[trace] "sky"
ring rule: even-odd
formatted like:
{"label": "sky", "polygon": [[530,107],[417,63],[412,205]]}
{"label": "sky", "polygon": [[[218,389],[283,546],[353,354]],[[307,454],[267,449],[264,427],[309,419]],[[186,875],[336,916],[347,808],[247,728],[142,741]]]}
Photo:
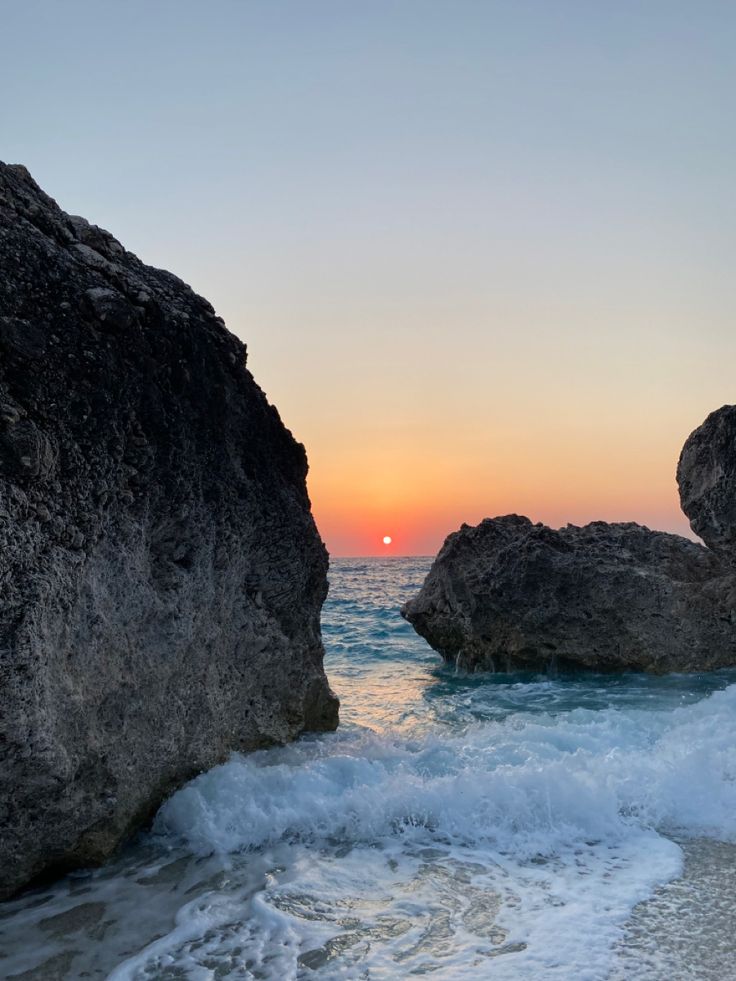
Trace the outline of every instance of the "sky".
{"label": "sky", "polygon": [[736,400],[736,134],[734,126],[736,3],[660,0],[392,0],[63,0],[0,0],[0,160],[23,164],[62,207],[107,228],[146,263],[170,269],[207,297],[248,348],[249,368],[310,456],[309,492],[321,533],[332,555],[432,554],[459,524],[514,511],[555,526],[592,520],[632,520],[687,535],[673,476],[682,442],[713,408]]}

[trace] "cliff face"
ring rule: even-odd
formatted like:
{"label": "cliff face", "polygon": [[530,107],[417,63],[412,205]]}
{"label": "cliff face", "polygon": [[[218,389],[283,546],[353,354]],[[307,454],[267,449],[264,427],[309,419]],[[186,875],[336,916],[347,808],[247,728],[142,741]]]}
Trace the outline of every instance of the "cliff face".
{"label": "cliff face", "polygon": [[314,524],[305,485],[307,458],[245,368],[245,349],[204,301],[173,275],[145,266],[108,233],[60,210],[22,168],[0,164],[0,728],[0,895],[7,895],[37,875],[102,861],[176,786],[235,751],[289,740],[303,730],[335,728],[338,708],[323,673],[319,615],[327,590],[327,555]]}
{"label": "cliff face", "polygon": [[682,451],[677,472],[682,507],[708,547],[638,525],[595,522],[584,527],[568,526],[557,531],[515,515],[490,519],[473,528],[466,526],[448,537],[418,595],[402,608],[402,614],[437,651],[466,670],[506,670],[562,668],[585,668],[602,671],[639,670],[655,672],[707,671],[736,663],[736,406],[723,406],[690,435]]}

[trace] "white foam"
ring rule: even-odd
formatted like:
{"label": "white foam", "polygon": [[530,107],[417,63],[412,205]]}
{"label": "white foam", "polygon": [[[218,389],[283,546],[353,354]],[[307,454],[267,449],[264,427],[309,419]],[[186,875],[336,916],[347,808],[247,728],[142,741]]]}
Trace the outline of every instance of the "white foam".
{"label": "white foam", "polygon": [[[158,833],[178,836],[197,854],[276,848],[283,864],[264,890],[233,913],[217,893],[204,903],[217,922],[208,924],[201,904],[183,910],[176,930],[118,970],[117,979],[154,977],[167,958],[192,978],[212,960],[213,950],[261,947],[254,966],[242,967],[244,978],[350,978],[369,968],[371,978],[389,978],[430,969],[441,978],[474,976],[601,979],[609,971],[615,945],[632,907],[680,870],[680,849],[660,831],[736,839],[736,685],[696,703],[673,710],[578,709],[556,716],[517,716],[457,733],[412,740],[349,732],[232,760],[192,782],[163,807],[155,823]],[[187,938],[203,933],[210,939],[196,948]]]}
{"label": "white foam", "polygon": [[578,709],[561,716],[521,717],[478,726],[460,735],[431,735],[420,741],[397,740],[371,734],[341,735],[244,757],[237,756],[193,781],[165,804],[156,820],[157,831],[180,835],[196,853],[228,852],[293,838],[313,840],[340,837],[353,842],[429,830],[458,844],[485,841],[523,857],[551,851],[584,838],[616,840],[631,834],[633,829],[666,827],[693,834],[707,833],[736,841],[736,685],[699,702],[669,712]]}

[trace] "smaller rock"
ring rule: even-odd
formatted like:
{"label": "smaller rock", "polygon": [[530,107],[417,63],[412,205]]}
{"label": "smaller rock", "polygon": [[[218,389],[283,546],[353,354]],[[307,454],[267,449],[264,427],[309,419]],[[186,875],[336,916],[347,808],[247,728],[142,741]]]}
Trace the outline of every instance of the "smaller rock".
{"label": "smaller rock", "polygon": [[448,538],[434,562],[418,596],[403,606],[401,613],[441,655],[464,670],[510,670],[587,669],[602,671],[632,670],[659,673],[709,670],[736,664],[736,635],[733,612],[736,605],[736,578],[712,551],[679,536],[653,531],[634,523],[611,524],[599,522],[555,530],[516,515],[487,519],[475,527],[464,526]]}

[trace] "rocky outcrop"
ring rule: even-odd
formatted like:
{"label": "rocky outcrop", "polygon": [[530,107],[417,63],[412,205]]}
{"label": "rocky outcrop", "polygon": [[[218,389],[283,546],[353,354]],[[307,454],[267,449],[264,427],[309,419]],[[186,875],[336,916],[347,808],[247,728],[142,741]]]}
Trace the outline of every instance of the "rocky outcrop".
{"label": "rocky outcrop", "polygon": [[465,670],[502,670],[585,668],[603,671],[693,672],[736,666],[736,406],[726,406],[711,414],[687,440],[676,471],[683,509],[707,546],[633,524],[595,522],[584,527],[568,526],[557,531],[515,515],[487,520],[473,528],[466,525],[448,537],[417,597],[403,606],[402,614],[439,653]]}
{"label": "rocky outcrop", "polygon": [[718,558],[706,548],[678,536],[652,531],[640,525],[597,522],[581,527],[569,525],[558,531],[516,515],[485,520],[476,527],[465,526],[447,538],[418,596],[402,608],[402,614],[439,653],[465,670],[537,670],[582,668],[600,671],[701,671],[736,663],[736,578],[725,574]]}
{"label": "rocky outcrop", "polygon": [[736,560],[736,406],[726,405],[711,413],[688,438],[682,450],[677,469],[677,477],[682,508],[690,520],[692,528],[708,546],[730,561]]}
{"label": "rocky outcrop", "polygon": [[245,350],[209,305],[173,275],[144,265],[108,233],[60,210],[21,167],[0,165],[0,678],[0,896],[9,894],[36,876],[101,861],[181,783],[234,750],[247,750],[291,739],[303,730],[335,728],[338,704],[325,679],[319,617],[326,590],[327,555],[311,516],[305,483],[307,458],[245,368]]}

